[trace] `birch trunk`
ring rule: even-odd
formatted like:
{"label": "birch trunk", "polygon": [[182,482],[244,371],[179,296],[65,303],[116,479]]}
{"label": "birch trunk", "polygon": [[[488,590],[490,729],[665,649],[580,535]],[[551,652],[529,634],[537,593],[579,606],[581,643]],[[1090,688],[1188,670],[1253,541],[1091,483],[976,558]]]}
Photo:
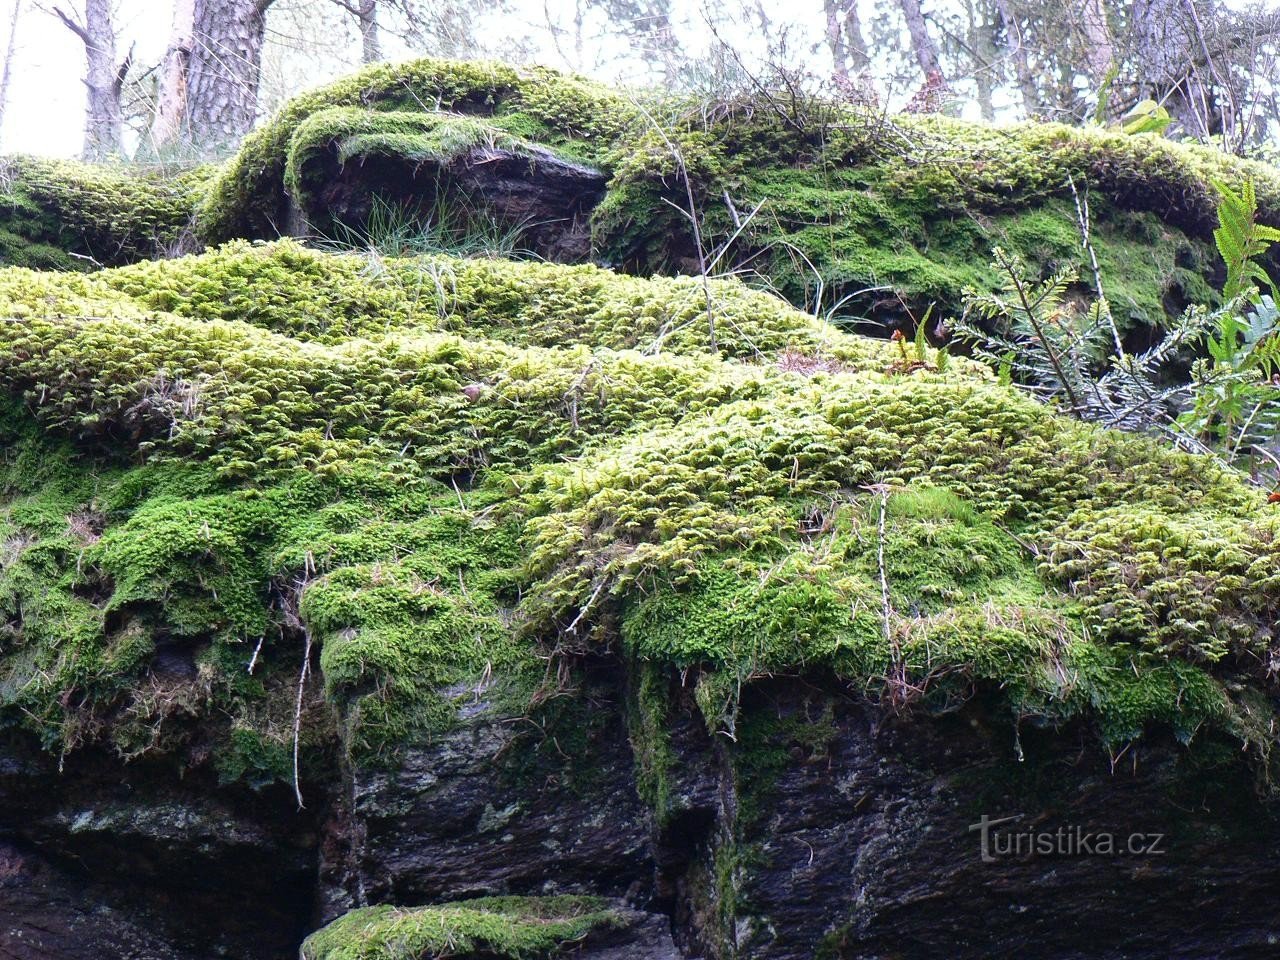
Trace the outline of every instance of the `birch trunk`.
{"label": "birch trunk", "polygon": [[83,23],[56,5],[51,12],[83,42],[86,55],[86,69],[83,79],[86,90],[85,136],[83,154],[88,160],[101,160],[120,155],[121,150],[122,115],[120,103],[121,90],[129,67],[128,59],[121,65],[116,64],[116,40],[110,0],[85,0]]}
{"label": "birch trunk", "polygon": [[378,62],[381,58],[379,27],[377,18],[378,14],[377,0],[360,0],[356,13],[361,37],[362,49],[362,62],[366,64]]}
{"label": "birch trunk", "polygon": [[17,29],[22,6],[22,0],[13,0],[13,5],[10,20],[3,68],[0,72],[0,143],[3,138],[3,124],[8,100],[8,96],[16,47]]}

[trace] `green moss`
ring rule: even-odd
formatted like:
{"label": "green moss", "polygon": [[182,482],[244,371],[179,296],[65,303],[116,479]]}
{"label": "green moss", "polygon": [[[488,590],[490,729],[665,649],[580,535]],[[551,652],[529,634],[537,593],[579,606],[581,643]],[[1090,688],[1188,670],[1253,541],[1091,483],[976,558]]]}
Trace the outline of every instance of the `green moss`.
{"label": "green moss", "polygon": [[670,739],[670,710],[668,669],[665,663],[634,659],[628,672],[633,681],[628,700],[628,726],[636,769],[637,791],[652,811],[657,824],[664,825],[671,812],[672,801],[670,776],[676,762]]}
{"label": "green moss", "polygon": [[206,167],[171,177],[133,172],[128,169],[19,156],[0,158],[0,264],[62,270],[115,265],[158,256],[175,247],[192,225],[195,206],[211,173]]}
{"label": "green moss", "polygon": [[[388,176],[387,170],[443,164],[478,144],[494,144],[535,158],[545,151],[595,166],[611,176],[606,196],[593,214],[594,256],[634,273],[691,273],[698,269],[681,170],[689,175],[706,248],[717,251],[717,269],[735,270],[803,307],[853,322],[868,318],[897,324],[935,301],[939,315],[959,311],[965,288],[996,285],[986,260],[997,243],[1047,271],[1069,264],[1087,272],[1072,184],[1090,208],[1091,237],[1108,297],[1122,326],[1157,326],[1190,303],[1212,301],[1214,179],[1239,184],[1246,176],[1256,181],[1264,219],[1280,219],[1280,177],[1270,167],[1151,137],[1041,124],[998,127],[930,117],[883,117],[838,104],[808,103],[812,121],[803,130],[785,122],[766,104],[733,97],[715,108],[655,96],[643,111],[631,99],[549,70],[518,71],[501,65],[424,60],[376,67],[289,102],[272,122],[253,135],[221,174],[201,206],[200,232],[206,239],[275,238],[291,224],[291,204],[326,234],[377,200],[403,206],[403,176]],[[469,202],[453,196],[451,209]]]}
{"label": "green moss", "polygon": [[[307,216],[312,229],[322,234],[342,226],[325,205],[325,198],[332,195],[333,184],[348,165],[361,169],[381,159],[391,159],[402,173],[398,179],[412,179],[424,174],[428,185],[420,188],[427,195],[441,188],[439,177],[444,168],[479,151],[500,151],[524,158],[532,165],[551,155],[549,151],[502,128],[495,123],[459,114],[412,111],[374,111],[360,107],[339,107],[315,112],[299,124],[289,141],[284,186],[293,201]],[[436,196],[435,203],[451,210],[472,204],[470,197]],[[370,183],[347,203],[368,206],[380,183]],[[437,178],[434,188],[429,182],[432,176]],[[419,197],[417,206],[430,197]]]}
{"label": "green moss", "polygon": [[[431,132],[439,128],[432,120],[407,121],[404,111],[444,110],[473,117],[489,117],[494,129],[560,149],[577,159],[590,161],[628,125],[635,111],[624,98],[579,79],[541,68],[522,71],[501,64],[421,60],[400,64],[382,64],[290,101],[266,126],[251,134],[212,187],[200,210],[200,234],[211,243],[238,238],[276,238],[289,220],[285,178],[294,141],[303,152],[324,141],[318,135],[340,117],[343,137],[359,126],[363,134],[348,149],[440,149]],[[474,131],[475,120],[444,124],[451,132]],[[330,113],[300,129],[314,114],[347,107],[345,114]],[[354,108],[391,115],[360,120]]]}
{"label": "green moss", "polygon": [[[1153,325],[1193,303],[1214,299],[1204,276],[1213,267],[1214,179],[1259,181],[1265,218],[1280,219],[1280,177],[1274,169],[1149,137],[1131,137],[1043,124],[1002,128],[929,117],[882,118],[827,105],[833,121],[802,133],[781,123],[771,111],[729,106],[718,122],[707,124],[705,111],[693,111],[663,138],[648,130],[621,139],[610,158],[615,176],[595,218],[596,241],[604,259],[639,271],[696,269],[696,256],[682,210],[688,203],[668,143],[678,144],[691,180],[709,248],[733,240],[726,260],[796,304],[855,320],[867,316],[896,323],[936,301],[942,313],[959,311],[964,287],[989,288],[996,282],[985,266],[987,251],[997,243],[1046,270],[1069,265],[1088,272],[1071,184],[1090,205],[1091,236],[1106,291],[1122,324]],[[743,228],[740,221],[747,210],[757,212]]]}
{"label": "green moss", "polygon": [[[1269,735],[1243,690],[1269,690],[1256,664],[1276,609],[1272,510],[1255,491],[1212,463],[1062,418],[968,362],[896,373],[892,345],[850,335],[732,282],[712,285],[718,349],[712,351],[701,285],[685,280],[640,280],[592,268],[427,258],[371,261],[280,244],[233,244],[201,256],[80,275],[0,270],[0,306],[21,321],[0,327],[0,386],[8,391],[4,533],[14,560],[0,570],[0,600],[13,640],[0,656],[7,716],[65,747],[112,731],[124,753],[171,748],[182,717],[220,710],[224,776],[277,777],[305,635],[311,637],[345,748],[359,759],[393,756],[400,743],[447,728],[476,688],[527,706],[551,652],[569,635],[575,647],[620,643],[639,672],[633,731],[646,794],[661,812],[666,785],[665,678],[685,670],[710,727],[733,731],[742,691],[759,677],[800,671],[838,677],[870,693],[947,701],[977,689],[1000,690],[1014,716],[1091,719],[1107,741],[1153,725],[1227,730],[1262,748]],[[154,666],[180,655],[190,666],[181,697],[156,695]],[[328,729],[316,716],[306,727],[317,752]]]}
{"label": "green moss", "polygon": [[770,709],[766,703],[746,713],[735,731],[736,736],[729,753],[734,772],[738,800],[736,826],[742,835],[757,835],[768,811],[779,776],[797,763],[821,763],[827,760],[829,745],[837,735],[831,701],[826,699],[819,703],[805,702],[801,710],[787,713]]}
{"label": "green moss", "polygon": [[594,931],[619,926],[622,922],[605,901],[593,897],[558,896],[550,897],[491,897],[418,908],[376,906],[353,910],[307,938],[300,953],[305,960],[433,960],[444,957],[507,960],[537,960],[558,955],[563,947],[581,940]]}
{"label": "green moss", "polygon": [[1072,539],[1059,541],[1044,560],[1045,573],[1074,584],[1092,625],[1109,639],[1130,641],[1164,653],[1175,653],[1193,660],[1214,662],[1231,655],[1265,656],[1271,644],[1275,610],[1280,599],[1280,519],[1272,510],[1248,519],[1229,521],[1218,515],[1196,511],[1173,517],[1154,511],[1134,509],[1104,509],[1068,519]]}

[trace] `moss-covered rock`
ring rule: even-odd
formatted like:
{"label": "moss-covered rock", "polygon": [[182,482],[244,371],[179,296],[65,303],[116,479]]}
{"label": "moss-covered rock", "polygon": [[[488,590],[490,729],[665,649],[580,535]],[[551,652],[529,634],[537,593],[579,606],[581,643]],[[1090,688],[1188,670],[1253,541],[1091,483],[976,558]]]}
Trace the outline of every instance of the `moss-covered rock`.
{"label": "moss-covered rock", "polygon": [[[545,68],[520,70],[498,64],[421,60],[375,67],[289,102],[220,169],[164,179],[81,165],[19,158],[7,161],[8,212],[0,218],[0,254],[9,264],[60,267],[129,263],[171,248],[195,215],[195,234],[209,243],[311,233],[350,243],[378,242],[369,220],[382,210],[408,231],[429,223],[451,243],[487,233],[555,260],[595,260],[638,274],[697,272],[704,260],[776,292],[803,309],[851,323],[867,319],[910,327],[930,302],[940,315],[959,310],[965,287],[995,287],[987,255],[998,244],[1046,270],[1088,264],[1078,219],[1086,208],[1105,293],[1121,326],[1140,331],[1213,296],[1215,181],[1255,181],[1264,219],[1280,220],[1280,177],[1273,168],[1154,137],[1041,123],[998,128],[937,117],[886,117],[815,99],[795,118],[763,94],[731,97],[711,107],[644,95],[645,102]],[[704,249],[699,253],[688,218],[685,175],[690,181]]]}
{"label": "moss-covered rock", "polygon": [[625,925],[622,915],[599,898],[560,896],[556,897],[492,897],[413,909],[378,906],[354,910],[310,936],[301,948],[303,960],[434,960],[444,957],[481,960],[540,960],[558,955],[566,946],[577,944],[594,931]]}
{"label": "moss-covered rock", "polygon": [[[0,384],[13,398],[6,415],[5,562],[0,588],[9,628],[0,687],[11,718],[64,748],[106,735],[127,755],[182,743],[184,717],[215,710],[223,725],[219,762],[226,775],[281,776],[304,638],[318,648],[324,698],[337,708],[344,747],[360,759],[391,753],[407,739],[447,728],[472,689],[484,684],[517,705],[539,695],[549,655],[621,645],[631,659],[693,678],[708,726],[732,731],[742,686],[776,672],[816,672],[899,701],[947,699],[996,689],[1014,716],[1088,720],[1108,744],[1161,725],[1188,737],[1207,724],[1266,752],[1272,740],[1254,694],[1267,693],[1277,608],[1271,511],[1263,496],[1211,462],[1063,418],[966,361],[902,363],[898,345],[850,335],[730,281],[703,288],[692,280],[637,280],[589,267],[323,254],[288,243],[231,245],[200,256],[80,275],[0,271],[0,309],[21,321],[0,328]],[[180,666],[163,695],[150,688],[159,663]],[[311,744],[332,735],[319,714],[307,714]]]}
{"label": "moss-covered rock", "polygon": [[[254,814],[307,798],[294,826],[264,832],[300,855],[279,886],[320,875],[317,903],[290,893],[278,939],[295,946],[306,918],[350,911],[305,941],[306,960],[428,957],[675,956],[762,956],[854,955],[915,939],[933,956],[967,927],[979,863],[955,870],[971,811],[1079,809],[990,783],[996,752],[1041,763],[1135,829],[1181,763],[1237,799],[1253,789],[1242,752],[1274,783],[1280,507],[1216,462],[1061,416],[972,362],[917,344],[854,335],[822,317],[833,300],[874,285],[897,307],[852,294],[842,309],[892,313],[992,282],[982,266],[992,236],[1046,266],[1079,257],[1074,186],[1088,196],[1106,292],[1135,324],[1204,298],[1212,178],[1256,177],[1268,217],[1279,209],[1273,173],[1160,141],[1040,126],[1001,130],[927,118],[887,123],[827,104],[815,128],[738,101],[656,133],[627,99],[551,72],[425,61],[376,69],[291,104],[223,169],[201,206],[206,236],[240,238],[184,259],[152,260],[191,208],[199,177],[175,184],[31,162],[11,185],[14,242],[24,264],[0,268],[0,730],[21,746],[1,783],[29,842],[70,863],[105,859],[139,890],[218,850],[217,886],[275,853],[248,833],[187,827],[181,793],[215,792]],[[592,185],[596,253],[628,268],[321,251],[271,236],[295,214],[349,229],[376,201],[456,203],[481,154],[508,167],[512,197],[582,176]],[[1208,831],[1145,880],[1172,915],[1233,856],[1223,904],[1272,877],[1252,813],[1229,814],[1242,844],[1220,848]],[[1035,889],[1048,942],[1101,883],[1097,857],[1051,870],[1022,862],[1001,889]],[[681,167],[689,173],[711,245],[738,234],[717,267],[744,263],[811,312],[735,280],[636,276],[690,266]],[[1115,788],[1116,758],[1143,737],[1162,766],[1137,795]],[[968,945],[1029,942],[1024,921],[985,930],[1004,903],[984,908]],[[52,170],[93,195],[40,201],[32,187]],[[1251,947],[1272,933],[1251,921],[1206,933]],[[673,916],[638,915],[583,891],[650,902]],[[136,806],[165,810],[164,823],[126,832]],[[1202,803],[1176,796],[1174,823]],[[65,268],[143,259],[90,273]],[[235,949],[205,936],[198,951]]]}
{"label": "moss-covered rock", "polygon": [[984,252],[999,244],[1048,270],[1071,265],[1087,273],[1079,220],[1086,209],[1105,291],[1122,326],[1148,326],[1212,296],[1204,277],[1213,269],[1212,233],[1216,200],[1211,181],[1255,180],[1267,218],[1280,218],[1280,178],[1274,168],[1155,138],[1045,124],[996,127],[935,117],[882,118],[829,105],[825,119],[797,127],[779,122],[775,113],[739,103],[714,125],[692,110],[677,133],[647,130],[618,144],[610,192],[595,214],[600,256],[633,269],[696,269],[697,254],[681,209],[688,207],[672,142],[692,180],[707,248],[732,243],[723,258],[806,308],[910,324],[931,301],[957,312],[964,287],[990,288],[996,281],[986,268]]}
{"label": "moss-covered rock", "polygon": [[0,265],[53,269],[88,269],[95,266],[112,266],[160,256],[178,249],[191,231],[195,206],[212,171],[204,167],[174,176],[134,172],[127,169],[29,157],[0,158]]}
{"label": "moss-covered rock", "polygon": [[[436,160],[481,137],[491,142],[507,139],[516,144],[534,142],[560,151],[569,159],[590,163],[599,158],[630,121],[634,112],[623,97],[590,83],[545,69],[523,71],[500,64],[423,60],[400,64],[382,64],[291,101],[265,126],[248,137],[239,152],[214,183],[200,210],[200,235],[212,243],[237,238],[274,238],[286,231],[291,218],[288,188],[306,187],[308,161],[335,147],[337,163],[372,152],[402,157],[411,169],[427,154]],[[307,201],[305,190],[291,200],[305,207],[308,214],[322,219],[323,207]]]}
{"label": "moss-covered rock", "polygon": [[[519,177],[532,178],[537,164],[584,163],[610,177],[607,192],[579,186],[583,209],[559,209],[556,219],[570,226],[592,209],[593,245],[556,250],[556,258],[589,256],[636,273],[694,273],[705,259],[776,291],[798,306],[852,321],[865,317],[909,326],[931,301],[956,312],[966,286],[993,287],[987,252],[998,243],[1046,269],[1087,265],[1079,221],[1085,210],[1107,297],[1123,327],[1156,326],[1189,304],[1210,301],[1216,197],[1211,182],[1254,179],[1265,218],[1280,218],[1280,178],[1272,168],[1152,137],[1042,123],[1001,128],[934,117],[889,117],[815,99],[795,116],[762,93],[711,105],[652,99],[646,105],[555,72],[427,60],[370,70],[294,101],[249,141],[214,186],[202,209],[201,231],[208,239],[267,238],[296,227],[290,211],[299,211],[323,234],[343,223],[359,232],[376,196],[411,218],[438,216],[437,192],[450,181],[449,209],[484,206],[484,190],[447,165],[479,144],[524,161]],[[701,255],[688,220],[687,174],[701,225]]]}

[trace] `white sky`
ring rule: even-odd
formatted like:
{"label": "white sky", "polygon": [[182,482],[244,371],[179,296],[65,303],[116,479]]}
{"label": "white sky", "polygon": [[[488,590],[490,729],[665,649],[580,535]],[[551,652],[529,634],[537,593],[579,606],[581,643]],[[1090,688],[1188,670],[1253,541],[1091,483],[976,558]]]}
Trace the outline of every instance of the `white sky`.
{"label": "white sky", "polygon": [[[0,57],[6,50],[10,17],[16,3],[23,5],[7,106],[0,134],[0,151],[75,157],[82,148],[84,93],[82,82],[84,54],[81,42],[53,16],[37,7],[60,3],[69,9],[82,7],[82,0],[0,0]],[[358,65],[358,42],[350,18],[336,17],[333,0],[277,0],[268,18],[269,39],[303,29],[327,47],[290,54],[276,41],[264,69],[263,99],[269,113],[282,97],[351,71]],[[617,39],[584,43],[586,63],[566,63],[551,41],[547,17],[568,28],[578,0],[507,0],[512,13],[495,17],[479,31],[503,56],[521,58],[504,36],[519,38],[532,48],[531,58],[551,66],[573,69],[609,80],[639,80],[644,64],[636,58],[618,61],[626,52]],[[826,51],[814,52],[822,43],[822,4],[817,0],[748,0],[766,7],[774,33],[788,34],[787,62],[821,71],[830,68]],[[150,66],[162,57],[170,29],[172,0],[116,0],[120,55],[133,43],[136,63]],[[702,14],[703,4],[711,4],[722,18],[742,0],[673,0],[673,18],[685,48],[709,47],[711,39]],[[881,51],[872,69],[882,90],[891,102],[901,102],[915,87],[893,90],[887,76],[897,60]],[[751,54],[751,47],[760,45],[756,24],[744,18],[737,26],[727,25],[727,41]],[[871,42],[880,2],[861,0],[864,32]],[[383,49],[392,58],[408,55],[401,44],[384,30]],[[584,32],[589,38],[604,25],[603,13],[593,13]],[[976,103],[962,104],[964,116],[977,116]],[[897,20],[887,31],[893,43]],[[1250,0],[1224,0],[1231,7]],[[896,42],[905,49],[906,37],[898,35]],[[334,26],[316,29],[317,22]],[[1007,87],[1000,96],[1013,95]]]}
{"label": "white sky", "polygon": [[[0,151],[62,156],[78,155],[83,143],[84,92],[81,77],[85,65],[82,43],[54,17],[36,6],[50,8],[59,3],[69,10],[82,8],[82,0],[0,0],[0,57],[6,49],[12,4],[22,3],[10,90],[0,137]],[[593,63],[571,64],[558,55],[546,27],[548,14],[564,27],[570,23],[576,0],[516,0],[508,5],[514,12],[496,18],[482,33],[485,37],[518,36],[534,47],[533,59],[548,65],[594,74]],[[172,0],[117,0],[116,20],[122,57],[130,42],[135,44],[135,62],[150,65],[163,55],[170,28]],[[354,28],[340,56],[279,55],[266,69],[268,86],[299,91],[355,69],[359,55]],[[700,12],[702,2],[715,2],[723,14],[722,0],[674,0],[675,16],[682,41],[692,46],[710,42]],[[289,31],[290,19],[279,12],[292,10],[300,18],[332,17],[335,8],[329,0],[278,0],[268,19],[269,30]],[[799,25],[787,23],[797,8],[793,0],[764,0],[776,25],[794,30]],[[587,41],[587,57],[613,61],[626,50],[617,49],[617,40],[604,46]],[[391,58],[409,55],[384,30],[383,47]],[[628,65],[611,62],[608,79],[625,78]],[[822,9],[818,0],[805,0],[805,10],[812,13],[815,28]],[[752,25],[745,24],[733,41],[750,46]],[[604,16],[596,11],[589,19],[586,34],[603,25]],[[643,66],[632,61],[631,70]],[[809,35],[807,43],[820,39]],[[499,43],[499,51],[511,49]]]}
{"label": "white sky", "polygon": [[[7,48],[9,25],[14,1],[24,4],[17,30],[17,41],[3,126],[0,130],[0,151],[72,156],[78,154],[83,144],[84,90],[81,79],[84,69],[84,50],[82,42],[51,15],[35,8],[31,0],[0,0],[0,57]],[[118,18],[121,35],[136,41],[138,62],[157,60],[163,54],[171,16],[171,0],[121,0]],[[68,6],[79,6],[73,0]]]}

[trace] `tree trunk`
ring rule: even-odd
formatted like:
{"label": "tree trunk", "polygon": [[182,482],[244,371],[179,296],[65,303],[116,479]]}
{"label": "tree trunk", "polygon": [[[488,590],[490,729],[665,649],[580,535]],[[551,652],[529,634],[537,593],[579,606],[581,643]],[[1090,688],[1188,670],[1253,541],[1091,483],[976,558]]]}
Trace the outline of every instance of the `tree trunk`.
{"label": "tree trunk", "polygon": [[1004,26],[1010,56],[1013,62],[1018,87],[1027,117],[1032,119],[1039,111],[1039,98],[1030,66],[1023,35],[1023,29],[1012,12],[1007,0],[995,0],[996,9]]}
{"label": "tree trunk", "polygon": [[[1199,55],[1194,24],[1182,0],[1136,0],[1133,11],[1135,47],[1139,65],[1139,76],[1150,97],[1163,105],[1173,119],[1179,132],[1196,137],[1206,136],[1221,130],[1221,116],[1212,90],[1202,82],[1195,67],[1195,60]],[[1213,17],[1213,4],[1207,3],[1207,16]]]}
{"label": "tree trunk", "polygon": [[857,0],[824,0],[827,41],[833,58],[834,76],[847,81],[850,76],[865,72],[869,65],[869,58],[857,8]]}
{"label": "tree trunk", "polygon": [[966,0],[965,10],[968,27],[968,46],[973,63],[972,69],[982,118],[987,121],[995,121],[994,94],[996,77],[992,66],[999,57],[995,44],[995,33],[996,25],[989,20],[990,12],[986,3],[980,7],[971,0]]}
{"label": "tree trunk", "polygon": [[116,39],[112,19],[111,0],[86,0],[85,26],[89,39],[86,43],[87,69],[85,80],[88,96],[84,153],[87,159],[100,160],[120,155],[122,126],[121,93],[127,65],[118,66],[116,60]]}
{"label": "tree trunk", "polygon": [[1115,60],[1114,40],[1108,19],[1104,0],[1083,0],[1081,11],[1081,24],[1085,45],[1085,59],[1090,78],[1096,91],[1105,82]]}
{"label": "tree trunk", "polygon": [[83,79],[86,89],[86,107],[84,157],[89,160],[101,160],[120,155],[121,149],[122,115],[120,100],[122,88],[130,63],[128,58],[118,66],[116,62],[116,38],[112,19],[111,0],[85,0],[83,23],[59,7],[53,7],[51,12],[82,41],[86,54],[86,71]]}
{"label": "tree trunk", "polygon": [[261,71],[262,48],[265,38],[265,14],[273,0],[196,0],[192,48],[189,61],[185,124],[191,142],[209,153],[232,148],[252,127],[255,120]]}
{"label": "tree trunk", "polygon": [[10,20],[3,68],[0,72],[0,143],[3,139],[3,124],[8,100],[8,96],[16,47],[17,29],[23,0],[14,0]]}
{"label": "tree trunk", "polygon": [[150,133],[152,150],[157,153],[183,139],[189,66],[191,58],[195,8],[195,0],[175,0],[175,4],[170,41],[160,68],[155,114]]}
{"label": "tree trunk", "polygon": [[356,12],[362,43],[362,62],[366,64],[378,62],[381,58],[379,30],[377,18],[378,11],[377,0],[359,0],[359,5]]}
{"label": "tree trunk", "polygon": [[898,0],[905,18],[916,57],[927,82],[936,76],[938,80],[942,79],[941,65],[937,47],[929,34],[919,0]]}

